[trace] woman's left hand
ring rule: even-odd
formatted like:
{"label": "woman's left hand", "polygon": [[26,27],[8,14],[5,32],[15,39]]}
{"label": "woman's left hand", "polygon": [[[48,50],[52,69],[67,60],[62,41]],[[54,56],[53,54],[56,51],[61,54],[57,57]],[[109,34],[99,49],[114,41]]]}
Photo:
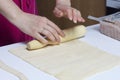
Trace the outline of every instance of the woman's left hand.
{"label": "woman's left hand", "polygon": [[63,3],[58,3],[58,5],[57,3],[53,12],[54,13],[56,17],[65,17],[74,22],[74,23],[81,22],[85,22],[85,21],[81,15],[80,11],[72,7],[70,7],[72,6],[68,4],[68,5],[64,3],[62,4]]}

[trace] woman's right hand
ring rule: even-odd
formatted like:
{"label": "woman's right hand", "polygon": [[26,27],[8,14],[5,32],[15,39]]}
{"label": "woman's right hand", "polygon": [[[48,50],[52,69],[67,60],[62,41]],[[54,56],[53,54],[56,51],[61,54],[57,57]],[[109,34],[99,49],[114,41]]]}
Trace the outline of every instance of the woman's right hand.
{"label": "woman's right hand", "polygon": [[23,12],[13,1],[14,0],[0,0],[0,14],[1,14],[5,17],[12,23],[18,27],[21,31],[33,37],[34,38],[38,39],[39,41],[43,43],[47,43],[48,42],[47,39],[44,38],[43,36],[44,36],[54,42],[60,42],[60,40],[59,36],[64,36],[64,34],[60,28],[52,22],[46,18],[44,17],[38,16],[36,15]]}
{"label": "woman's right hand", "polygon": [[[36,15],[23,12],[22,14],[13,21],[12,22],[23,32],[29,35],[43,43],[46,43],[46,45],[48,41],[47,41],[46,37],[47,38],[50,40],[54,42],[58,42],[58,43],[60,42],[60,38],[59,36],[65,37],[63,36],[65,36],[63,31],[55,24],[49,20],[45,17],[38,16]],[[45,36],[46,38],[44,38]]]}

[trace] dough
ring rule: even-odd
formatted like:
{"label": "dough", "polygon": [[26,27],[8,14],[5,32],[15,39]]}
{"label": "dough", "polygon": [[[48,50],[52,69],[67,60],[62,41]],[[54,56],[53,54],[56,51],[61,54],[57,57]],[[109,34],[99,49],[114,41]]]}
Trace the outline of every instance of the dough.
{"label": "dough", "polygon": [[5,64],[1,61],[0,62],[0,68],[16,76],[21,80],[28,80],[23,74],[12,68]]}
{"label": "dough", "polygon": [[[81,25],[80,25],[78,26],[77,26],[73,28],[68,28],[70,29],[63,30],[66,36],[64,38],[60,37],[61,38],[61,42],[64,42],[69,41],[74,39],[79,38],[84,36],[86,32],[85,26]],[[27,48],[29,50],[37,49],[47,46],[49,44],[57,44],[50,41],[49,42],[48,44],[43,44],[36,40],[34,40],[29,42],[28,41]]]}
{"label": "dough", "polygon": [[99,72],[104,71],[110,69],[115,66],[120,64],[120,57],[115,56],[107,53],[98,49],[98,48],[93,47],[84,42],[77,40],[74,40],[64,43],[59,44],[61,45],[48,46],[44,48],[36,50],[30,51],[26,49],[26,46],[17,48],[10,50],[11,53],[19,57],[27,62],[31,64],[37,68],[49,74],[54,76],[60,80],[82,80]]}

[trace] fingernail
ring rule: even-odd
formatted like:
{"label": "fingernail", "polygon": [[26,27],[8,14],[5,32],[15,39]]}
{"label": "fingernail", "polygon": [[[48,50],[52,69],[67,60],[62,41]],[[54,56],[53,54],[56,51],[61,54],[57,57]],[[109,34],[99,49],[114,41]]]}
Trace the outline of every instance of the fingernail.
{"label": "fingernail", "polygon": [[68,19],[72,21],[72,17],[71,17]]}
{"label": "fingernail", "polygon": [[48,44],[48,41],[43,41],[45,42],[41,42],[44,44]]}
{"label": "fingernail", "polygon": [[58,42],[53,42],[53,45],[58,45],[60,43]]}
{"label": "fingernail", "polygon": [[63,13],[61,11],[60,16],[63,16]]}
{"label": "fingernail", "polygon": [[74,23],[77,23],[76,19],[75,21],[74,19]]}
{"label": "fingernail", "polygon": [[85,19],[84,18],[80,19],[83,21],[81,22],[85,22]]}

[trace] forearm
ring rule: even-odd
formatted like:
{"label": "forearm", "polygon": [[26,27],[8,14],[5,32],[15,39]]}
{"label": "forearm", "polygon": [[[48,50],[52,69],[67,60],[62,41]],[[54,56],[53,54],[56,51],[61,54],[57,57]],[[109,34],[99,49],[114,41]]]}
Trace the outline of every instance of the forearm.
{"label": "forearm", "polygon": [[66,4],[70,6],[71,6],[71,0],[56,0],[56,4],[61,4],[61,3],[66,5]]}
{"label": "forearm", "polygon": [[12,22],[14,20],[19,16],[20,16],[20,15],[22,12],[19,8],[13,1],[14,0],[0,0],[0,13],[4,16],[9,20]]}

